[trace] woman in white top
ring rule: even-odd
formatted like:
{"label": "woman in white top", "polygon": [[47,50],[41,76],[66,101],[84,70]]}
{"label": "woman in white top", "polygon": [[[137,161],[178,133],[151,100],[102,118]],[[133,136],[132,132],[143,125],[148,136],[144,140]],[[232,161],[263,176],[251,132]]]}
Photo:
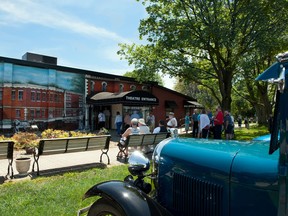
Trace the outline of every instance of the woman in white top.
{"label": "woman in white top", "polygon": [[207,114],[206,115],[206,111],[207,110],[203,109],[201,115],[200,114],[199,128],[200,132],[200,136],[199,139],[201,136],[202,133],[202,138],[207,138],[209,129],[210,127],[210,120]]}
{"label": "woman in white top", "polygon": [[[140,130],[138,126],[138,119],[134,118],[131,121],[131,127],[130,127],[122,134],[122,138],[121,138],[120,142],[123,146],[124,144],[125,146],[125,141],[129,135],[134,134],[140,134]],[[127,157],[128,154],[128,148],[126,148],[126,152],[125,153]],[[121,140],[124,141],[124,142],[121,142]]]}
{"label": "woman in white top", "polygon": [[167,125],[168,128],[177,128],[178,124],[176,118],[175,119],[174,114],[175,113],[171,112],[169,114],[169,119]]}
{"label": "woman in white top", "polygon": [[146,124],[144,119],[142,118],[141,117],[138,121],[138,126],[140,130],[140,134],[150,134],[150,129]]}

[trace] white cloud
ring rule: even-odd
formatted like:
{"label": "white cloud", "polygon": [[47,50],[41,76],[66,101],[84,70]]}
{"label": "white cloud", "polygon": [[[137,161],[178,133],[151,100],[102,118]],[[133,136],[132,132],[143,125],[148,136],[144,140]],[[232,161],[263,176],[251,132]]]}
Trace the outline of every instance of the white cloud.
{"label": "white cloud", "polygon": [[4,16],[2,13],[0,23],[8,22],[23,23],[32,23],[52,28],[55,28],[63,30],[67,30],[78,33],[84,35],[93,36],[107,39],[108,38],[114,41],[121,42],[128,42],[128,40],[122,37],[116,33],[108,30],[104,28],[100,28],[91,24],[85,22],[76,17],[64,13],[48,5],[43,1],[40,3],[35,3],[35,1],[25,0],[12,0],[14,1],[6,0],[1,0],[0,10],[6,14]]}

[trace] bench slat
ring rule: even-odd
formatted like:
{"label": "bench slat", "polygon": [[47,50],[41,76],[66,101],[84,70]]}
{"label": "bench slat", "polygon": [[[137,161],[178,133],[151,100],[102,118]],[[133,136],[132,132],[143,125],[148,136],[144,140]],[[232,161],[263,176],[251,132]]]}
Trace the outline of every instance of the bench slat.
{"label": "bench slat", "polygon": [[85,151],[87,147],[87,138],[85,139],[76,139],[78,140],[72,139],[68,141],[68,145],[67,152],[74,151]]}
{"label": "bench slat", "polygon": [[7,140],[3,141],[5,140],[1,141],[0,142],[0,159],[6,159],[4,158],[13,159],[13,152],[14,142],[11,140],[5,141]]}
{"label": "bench slat", "polygon": [[143,135],[129,135],[126,142],[128,144],[128,148],[129,147],[141,146],[143,138]]}
{"label": "bench slat", "polygon": [[161,141],[167,138],[168,133],[157,133],[156,136],[154,144],[155,145],[159,144]]}
{"label": "bench slat", "polygon": [[[92,150],[107,149],[109,148],[110,137],[93,137],[89,139],[88,146],[88,150]],[[107,145],[108,143],[108,147]]]}
{"label": "bench slat", "polygon": [[1,159],[6,158],[7,158],[8,144],[9,143],[0,143],[0,157]]}
{"label": "bench slat", "polygon": [[65,153],[66,151],[66,146],[67,140],[60,140],[54,139],[56,140],[42,140],[43,144],[43,154],[48,154]]}
{"label": "bench slat", "polygon": [[156,134],[145,134],[144,138],[143,139],[142,144],[143,146],[150,145],[154,145],[154,141],[155,141]]}

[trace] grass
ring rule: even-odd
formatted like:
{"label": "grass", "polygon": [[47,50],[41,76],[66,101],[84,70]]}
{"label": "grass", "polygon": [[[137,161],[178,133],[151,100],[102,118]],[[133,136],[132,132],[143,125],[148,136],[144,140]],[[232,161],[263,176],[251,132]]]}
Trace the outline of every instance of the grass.
{"label": "grass", "polygon": [[[239,140],[251,140],[256,137],[267,134],[269,133],[267,127],[263,126],[259,126],[255,124],[251,124],[249,129],[245,128],[246,127],[239,128],[235,128],[234,131],[235,135],[234,139]],[[184,133],[179,135],[181,136],[179,137],[192,137],[191,133],[186,134]],[[225,139],[224,134],[223,132],[222,135],[222,139]]]}
{"label": "grass", "polygon": [[42,215],[76,215],[77,210],[92,204],[95,199],[92,198],[82,201],[82,197],[89,188],[98,183],[109,180],[123,180],[128,173],[127,167],[125,164],[120,166],[116,166],[104,169],[97,169],[97,168],[81,172],[74,172],[56,176],[48,177],[41,177],[31,180],[8,183],[0,185],[0,215],[3,216],[26,216],[35,215],[33,216]]}
{"label": "grass", "polygon": [[267,134],[269,133],[267,127],[263,126],[252,125],[249,129],[245,128],[235,128],[234,132],[235,134],[235,139],[240,140],[251,140],[256,137]]}

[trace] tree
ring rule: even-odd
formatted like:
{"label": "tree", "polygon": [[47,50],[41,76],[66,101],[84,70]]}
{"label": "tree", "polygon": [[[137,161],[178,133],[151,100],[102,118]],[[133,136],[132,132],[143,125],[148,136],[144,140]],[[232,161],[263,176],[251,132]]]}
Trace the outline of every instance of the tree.
{"label": "tree", "polygon": [[217,106],[217,102],[215,98],[216,97],[213,97],[208,89],[202,86],[200,86],[193,82],[185,80],[178,80],[176,85],[175,86],[175,90],[189,96],[193,98],[197,98],[197,101],[201,104],[207,109],[205,110],[210,110],[214,111]]}
{"label": "tree", "polygon": [[118,53],[131,64],[144,76],[149,76],[158,72],[167,73],[173,76],[192,81],[207,88],[224,109],[231,110],[233,77],[240,73],[242,69],[237,65],[244,56],[248,56],[256,50],[264,39],[270,41],[273,48],[274,38],[277,43],[276,35],[283,35],[283,31],[286,27],[287,19],[287,15],[278,12],[287,7],[287,1],[279,0],[266,1],[218,0],[143,0],[142,2],[146,7],[148,18],[141,20],[139,31],[141,39],[146,39],[148,44],[142,45],[131,44],[133,45],[122,44],[121,49]]}
{"label": "tree", "polygon": [[159,83],[157,84],[163,86],[164,86],[163,81],[163,80],[160,75],[156,73],[156,74],[153,75],[155,76],[146,76],[142,77],[138,75],[141,74],[143,75],[144,74],[136,70],[129,72],[125,72],[127,73],[123,74],[123,76],[134,78],[138,81],[143,82],[151,81]]}

